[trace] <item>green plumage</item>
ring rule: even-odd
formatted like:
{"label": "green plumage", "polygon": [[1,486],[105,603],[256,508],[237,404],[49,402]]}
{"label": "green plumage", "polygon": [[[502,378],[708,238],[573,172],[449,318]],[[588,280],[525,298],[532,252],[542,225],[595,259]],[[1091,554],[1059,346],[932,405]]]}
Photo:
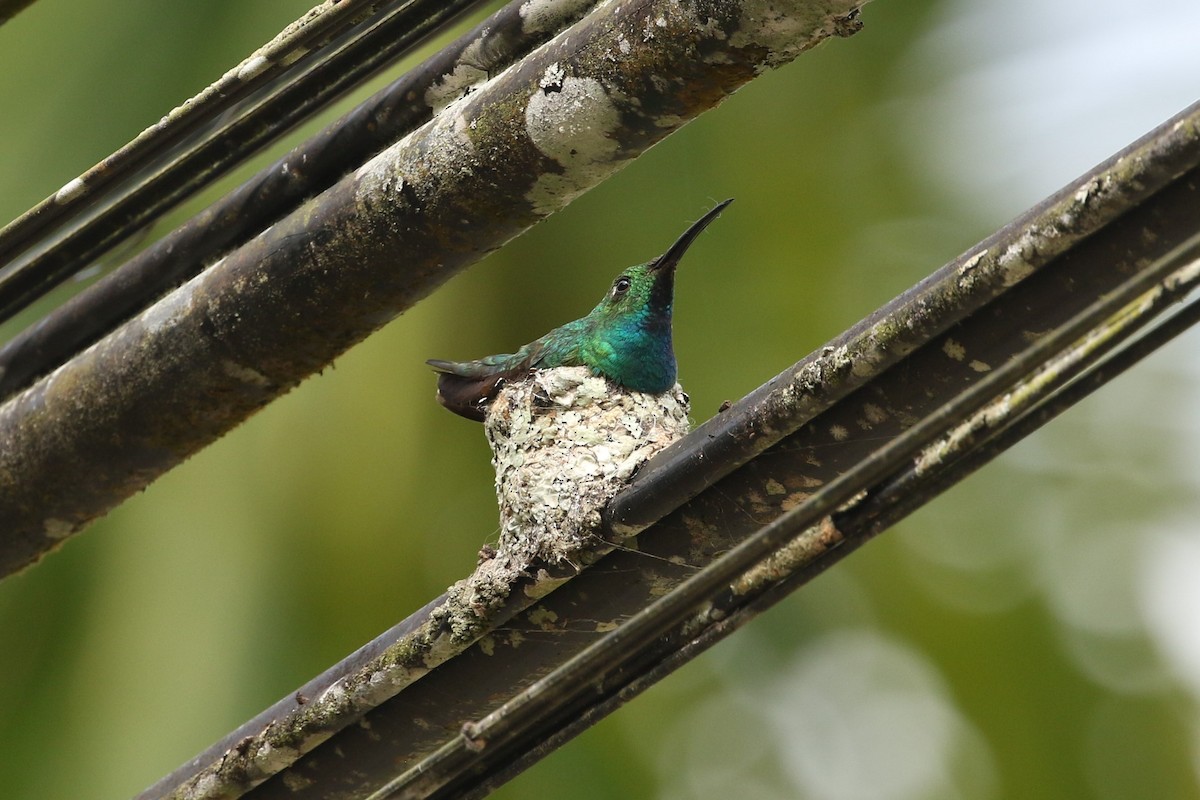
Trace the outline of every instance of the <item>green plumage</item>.
{"label": "green plumage", "polygon": [[673,350],[671,326],[675,269],[684,253],[700,233],[733,199],[722,202],[687,229],[665,254],[647,263],[631,267],[618,276],[601,302],[586,316],[563,325],[510,354],[493,355],[469,362],[427,361],[439,373],[438,399],[447,409],[470,419],[482,421],[492,399],[504,381],[518,380],[534,369],[582,365],[628,389],[656,394],[669,390],[676,382],[677,368]]}

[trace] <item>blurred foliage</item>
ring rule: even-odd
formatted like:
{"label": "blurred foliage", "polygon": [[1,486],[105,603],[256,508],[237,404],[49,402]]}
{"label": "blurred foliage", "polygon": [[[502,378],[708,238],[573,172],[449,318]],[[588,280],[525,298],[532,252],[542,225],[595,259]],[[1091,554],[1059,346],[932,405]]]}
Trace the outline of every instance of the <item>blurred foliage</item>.
{"label": "blurred foliage", "polygon": [[[506,350],[590,309],[618,269],[659,253],[686,223],[724,196],[739,199],[690,253],[680,271],[675,329],[682,377],[699,421],[784,368],[1005,222],[992,209],[1020,210],[1041,195],[972,197],[972,164],[931,172],[925,165],[953,160],[942,117],[912,111],[959,79],[962,65],[923,54],[971,51],[960,23],[980,3],[882,0],[866,7],[866,30],[763,77],[589,194],[478,266],[26,573],[0,583],[0,784],[8,798],[124,797],[149,784],[282,695],[411,612],[472,568],[479,545],[494,538],[497,515],[482,430],[438,408],[425,357],[461,359]],[[862,798],[1200,797],[1196,783],[1196,644],[1172,624],[1174,609],[1197,611],[1165,581],[1181,560],[1148,557],[1162,541],[1194,557],[1195,474],[1189,405],[1198,384],[1179,345],[1034,438],[502,790],[497,797]],[[120,9],[92,0],[41,0],[0,30],[0,219],[13,218],[198,90],[306,9],[307,2],[209,0],[188,4],[127,0]],[[1125,143],[1088,140],[1081,162],[1041,177],[1056,187]],[[1045,31],[1013,49],[1059,46]],[[1120,98],[1106,98],[1097,114],[1120,114]],[[1146,130],[1177,108],[1141,123]]]}

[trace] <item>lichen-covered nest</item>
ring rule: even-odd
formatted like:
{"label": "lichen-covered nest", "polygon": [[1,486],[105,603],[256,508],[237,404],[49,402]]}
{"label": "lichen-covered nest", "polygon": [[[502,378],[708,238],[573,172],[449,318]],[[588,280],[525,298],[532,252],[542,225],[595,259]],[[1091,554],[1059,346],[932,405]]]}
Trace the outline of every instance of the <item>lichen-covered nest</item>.
{"label": "lichen-covered nest", "polygon": [[493,453],[501,531],[498,554],[513,563],[528,564],[537,557],[552,563],[570,559],[599,527],[601,509],[647,459],[688,432],[688,398],[678,385],[660,396],[626,390],[580,366],[535,371],[527,379],[504,386],[490,407],[484,425]]}

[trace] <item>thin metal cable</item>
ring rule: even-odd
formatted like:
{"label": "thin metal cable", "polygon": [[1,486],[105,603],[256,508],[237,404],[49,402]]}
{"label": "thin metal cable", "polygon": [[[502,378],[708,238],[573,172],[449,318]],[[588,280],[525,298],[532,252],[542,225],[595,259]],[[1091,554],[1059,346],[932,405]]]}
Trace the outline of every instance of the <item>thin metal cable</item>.
{"label": "thin metal cable", "polygon": [[330,6],[330,19],[307,23],[277,47],[269,45],[182,108],[0,231],[0,322],[7,319],[258,150],[416,46],[428,36],[483,0],[395,0],[369,16],[365,13],[377,4],[364,0],[348,0]]}

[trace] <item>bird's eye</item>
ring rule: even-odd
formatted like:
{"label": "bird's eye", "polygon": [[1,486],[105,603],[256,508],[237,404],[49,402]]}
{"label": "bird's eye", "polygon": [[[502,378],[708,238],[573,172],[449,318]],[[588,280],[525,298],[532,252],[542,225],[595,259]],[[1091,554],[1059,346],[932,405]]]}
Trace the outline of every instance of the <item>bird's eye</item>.
{"label": "bird's eye", "polygon": [[621,295],[628,291],[631,286],[631,281],[628,277],[622,276],[617,279],[614,283],[614,295]]}

